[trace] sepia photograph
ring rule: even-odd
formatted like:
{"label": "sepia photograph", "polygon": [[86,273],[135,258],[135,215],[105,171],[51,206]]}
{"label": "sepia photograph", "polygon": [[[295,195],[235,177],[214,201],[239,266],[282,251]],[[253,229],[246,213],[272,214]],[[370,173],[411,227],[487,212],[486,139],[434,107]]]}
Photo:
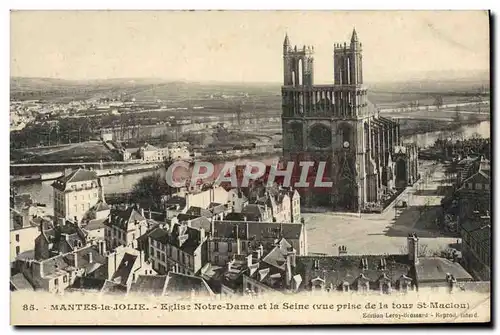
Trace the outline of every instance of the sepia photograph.
{"label": "sepia photograph", "polygon": [[491,149],[490,34],[491,14],[488,10],[404,11],[228,11],[12,10],[10,16],[10,304],[12,325],[270,325],[491,323]]}

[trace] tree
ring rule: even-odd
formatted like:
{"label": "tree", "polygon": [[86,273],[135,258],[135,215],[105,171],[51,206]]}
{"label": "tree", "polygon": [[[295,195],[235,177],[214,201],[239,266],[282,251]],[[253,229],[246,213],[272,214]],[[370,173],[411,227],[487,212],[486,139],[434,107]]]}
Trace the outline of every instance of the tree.
{"label": "tree", "polygon": [[438,110],[439,109],[443,106],[443,100],[442,96],[436,96],[434,103],[434,104]]}
{"label": "tree", "polygon": [[143,208],[147,208],[155,210],[163,210],[162,200],[164,196],[170,193],[171,189],[164,178],[160,174],[154,173],[156,174],[145,176],[142,178],[133,186],[130,198],[131,201],[138,204]]}

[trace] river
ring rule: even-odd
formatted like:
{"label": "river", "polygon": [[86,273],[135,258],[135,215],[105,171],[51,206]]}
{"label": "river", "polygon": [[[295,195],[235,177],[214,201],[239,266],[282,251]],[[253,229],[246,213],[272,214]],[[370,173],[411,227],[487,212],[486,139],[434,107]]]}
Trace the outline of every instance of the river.
{"label": "river", "polygon": [[[416,140],[420,147],[432,145],[438,138],[446,138],[450,137],[454,138],[459,134],[465,138],[470,138],[473,136],[478,135],[484,138],[490,137],[490,121],[484,121],[474,125],[465,125],[458,131],[449,132],[439,131],[402,137],[404,141],[409,141]],[[131,190],[132,186],[138,182],[142,177],[156,173],[160,173],[164,177],[166,170],[163,168],[157,171],[142,172],[133,174],[122,175],[103,177],[102,180],[104,187],[105,194],[127,192]],[[52,195],[53,193],[51,185],[54,181],[45,181],[41,182],[24,183],[17,186],[19,193],[30,193],[34,201],[40,203],[44,203],[50,206],[52,205]],[[262,159],[264,163],[269,164],[278,160],[277,156],[267,157]],[[246,159],[242,158],[233,161],[238,164],[243,164],[248,161],[258,159]]]}

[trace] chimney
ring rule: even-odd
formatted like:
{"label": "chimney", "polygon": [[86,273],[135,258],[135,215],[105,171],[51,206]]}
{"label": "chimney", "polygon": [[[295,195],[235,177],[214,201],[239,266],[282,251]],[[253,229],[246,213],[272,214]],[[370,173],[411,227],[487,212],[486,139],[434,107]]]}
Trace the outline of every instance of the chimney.
{"label": "chimney", "polygon": [[152,219],[152,213],[151,209],[149,209],[148,214],[148,219]]}
{"label": "chimney", "polygon": [[257,258],[260,260],[262,258],[263,254],[263,246],[261,243],[257,250]]}
{"label": "chimney", "polygon": [[291,282],[293,274],[293,272],[292,272],[295,267],[295,252],[294,250],[287,252],[286,261],[286,284],[289,289],[291,286]]}
{"label": "chimney", "polygon": [[74,266],[77,270],[79,268],[78,265],[79,267],[78,257],[77,253],[74,252],[73,254],[74,260]]}
{"label": "chimney", "polygon": [[88,253],[88,257],[89,259],[88,261],[91,265],[93,262],[93,253],[91,252]]}
{"label": "chimney", "polygon": [[236,254],[239,255],[241,254],[241,241],[239,237],[239,226],[236,226]]}
{"label": "chimney", "polygon": [[144,208],[141,208],[141,216],[145,218],[145,215]]}
{"label": "chimney", "polygon": [[407,239],[408,251],[408,258],[414,265],[418,264],[418,238],[416,234],[412,233],[411,235],[410,233]]}
{"label": "chimney", "polygon": [[252,253],[251,253],[246,257],[247,259],[247,266],[250,267],[253,263]]}
{"label": "chimney", "polygon": [[201,228],[199,229],[200,233],[200,242],[201,242],[205,239],[206,235],[205,229],[203,228]]}
{"label": "chimney", "polygon": [[454,276],[448,273],[446,275],[446,279],[448,283],[449,287],[449,291],[451,294],[454,290],[457,282]]}

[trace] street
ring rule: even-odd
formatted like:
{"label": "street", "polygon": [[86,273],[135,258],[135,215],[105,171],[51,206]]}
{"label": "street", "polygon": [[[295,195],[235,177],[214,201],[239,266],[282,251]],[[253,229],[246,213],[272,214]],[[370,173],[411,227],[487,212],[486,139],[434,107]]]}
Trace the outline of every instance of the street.
{"label": "street", "polygon": [[444,237],[435,226],[434,221],[438,213],[440,202],[443,197],[442,190],[444,185],[442,181],[445,177],[443,165],[431,162],[422,162],[420,168],[422,177],[420,181],[408,190],[402,201],[408,201],[408,208],[390,208],[383,214],[363,214],[359,217],[324,213],[302,214],[306,221],[309,255],[320,254],[338,255],[338,246],[344,245],[347,249],[348,254],[394,254],[406,252],[406,238],[409,233],[416,232],[420,239],[420,245],[430,253],[446,249],[457,241],[457,237]]}

